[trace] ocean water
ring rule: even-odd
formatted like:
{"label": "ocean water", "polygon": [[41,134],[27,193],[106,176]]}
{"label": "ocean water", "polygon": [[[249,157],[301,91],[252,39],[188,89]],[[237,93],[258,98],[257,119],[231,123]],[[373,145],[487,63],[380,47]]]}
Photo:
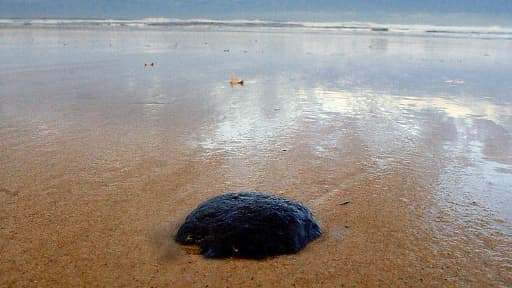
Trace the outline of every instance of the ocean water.
{"label": "ocean water", "polygon": [[504,39],[512,39],[512,27],[490,26],[450,26],[391,24],[387,24],[367,22],[311,22],[289,21],[247,20],[183,19],[161,18],[147,18],[145,19],[119,20],[113,19],[0,19],[0,27],[17,27],[22,26],[65,28],[124,27],[129,27],[143,29],[159,29],[164,30],[182,28],[216,30],[273,31],[286,29],[290,32],[305,32],[310,31],[323,32],[388,34],[433,37],[467,37],[493,39],[497,38]]}

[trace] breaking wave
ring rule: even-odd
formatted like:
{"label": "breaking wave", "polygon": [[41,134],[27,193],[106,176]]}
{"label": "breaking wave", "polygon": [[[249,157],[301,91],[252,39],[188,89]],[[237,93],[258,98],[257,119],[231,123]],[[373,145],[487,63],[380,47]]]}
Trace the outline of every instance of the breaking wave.
{"label": "breaking wave", "polygon": [[229,20],[195,19],[147,18],[145,19],[124,20],[110,19],[0,19],[0,27],[45,27],[78,28],[109,27],[113,28],[122,27],[144,29],[176,29],[181,28],[219,30],[272,30],[323,31],[358,33],[380,33],[440,37],[461,37],[484,38],[512,39],[512,28],[496,26],[444,26],[422,25],[383,24],[368,22],[309,22],[287,21],[247,20]]}

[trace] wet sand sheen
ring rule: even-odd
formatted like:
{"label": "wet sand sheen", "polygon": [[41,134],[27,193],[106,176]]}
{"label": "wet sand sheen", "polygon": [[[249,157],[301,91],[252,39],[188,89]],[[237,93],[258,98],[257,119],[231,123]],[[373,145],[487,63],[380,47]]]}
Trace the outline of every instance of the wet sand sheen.
{"label": "wet sand sheen", "polygon": [[[509,40],[445,39],[341,34],[135,31],[4,29],[0,41],[0,58],[8,69],[0,73],[0,240],[0,286],[31,287],[110,286],[147,287],[232,287],[471,286],[512,286],[512,199],[508,188],[512,185],[512,106],[507,78],[512,71]],[[300,201],[314,212],[325,234],[298,254],[257,261],[228,259],[224,261],[207,260],[174,244],[171,236],[177,224],[198,204],[222,192],[258,190]],[[231,87],[228,79],[232,73],[246,80],[243,87]],[[156,67],[148,69],[142,64],[155,61]]]}

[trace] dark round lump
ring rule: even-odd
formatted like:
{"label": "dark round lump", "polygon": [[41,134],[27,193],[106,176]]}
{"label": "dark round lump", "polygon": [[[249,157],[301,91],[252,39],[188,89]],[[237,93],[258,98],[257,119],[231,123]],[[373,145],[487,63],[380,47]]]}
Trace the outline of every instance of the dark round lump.
{"label": "dark round lump", "polygon": [[213,198],[202,203],[188,215],[185,221],[180,227],[175,237],[176,242],[186,245],[198,245],[203,255],[209,258],[220,258],[233,257],[259,259],[275,255],[296,253],[300,250],[309,242],[321,236],[322,233],[310,210],[298,202],[271,195],[254,192],[241,192],[221,195]]}

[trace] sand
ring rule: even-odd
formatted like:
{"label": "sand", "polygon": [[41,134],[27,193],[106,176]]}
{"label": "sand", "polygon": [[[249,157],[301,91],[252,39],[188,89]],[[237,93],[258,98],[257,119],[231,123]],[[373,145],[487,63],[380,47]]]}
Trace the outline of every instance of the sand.
{"label": "sand", "polygon": [[[0,32],[0,249],[0,287],[492,287],[512,287],[512,102],[511,97],[512,41],[329,33],[205,31],[156,31],[134,30],[3,28]],[[312,210],[325,233],[299,253],[258,261],[234,259],[208,261],[194,251],[174,244],[172,237],[176,227],[197,204],[220,193],[255,190],[298,200]],[[244,86],[230,86],[231,74],[244,80]]]}

